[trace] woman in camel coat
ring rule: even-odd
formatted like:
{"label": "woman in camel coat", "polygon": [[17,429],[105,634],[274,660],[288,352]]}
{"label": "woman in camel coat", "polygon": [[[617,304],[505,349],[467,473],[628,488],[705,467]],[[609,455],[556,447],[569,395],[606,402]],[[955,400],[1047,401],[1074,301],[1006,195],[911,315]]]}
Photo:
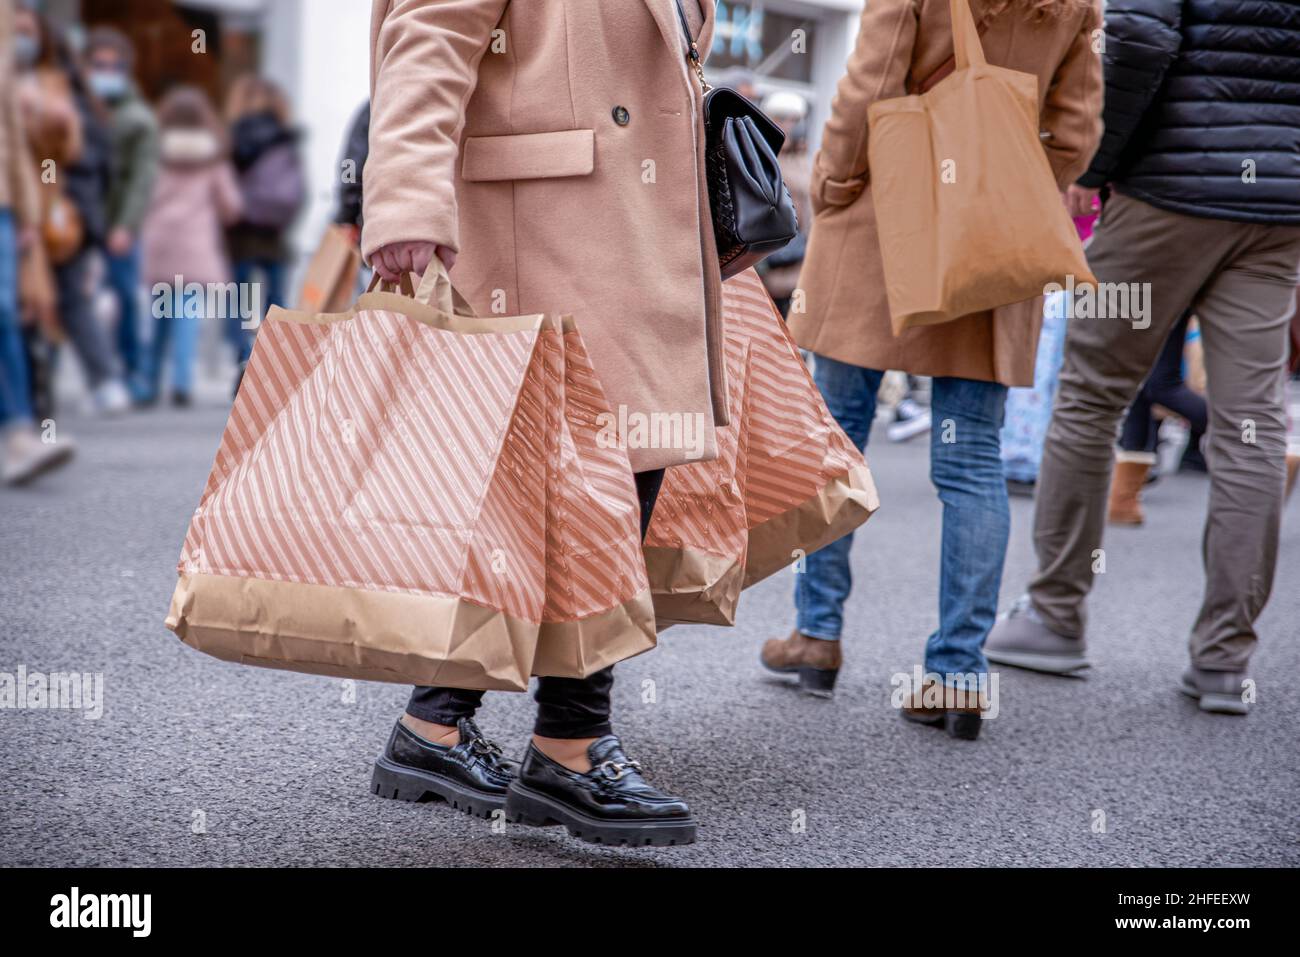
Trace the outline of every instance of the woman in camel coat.
{"label": "woman in camel coat", "polygon": [[[1032,385],[1042,311],[1042,299],[892,335],[868,164],[868,109],[872,103],[929,88],[953,57],[950,0],[872,0],[864,10],[859,37],[836,95],[814,167],[812,193],[815,216],[800,284],[803,300],[791,307],[790,326],[800,345],[816,354],[816,378],[831,410],[849,435],[865,447],[875,410],[875,396],[883,371],[893,369],[934,377],[931,473],[944,508],[939,626],[927,643],[926,670],[959,687],[988,678],[982,646],[993,623],[1010,522],[998,440],[1008,386]],[[1100,0],[970,0],[988,63],[1038,77],[1040,137],[1060,189],[1064,192],[1086,168],[1101,133]],[[762,661],[772,670],[801,673],[807,690],[826,692],[839,669],[843,606],[849,592],[849,537],[810,557],[796,587],[797,625],[791,637],[767,642]],[[943,709],[904,708],[905,716],[974,737],[980,724],[947,716]],[[995,243],[983,254],[997,256]]]}
{"label": "woman in camel coat", "polygon": [[[629,448],[646,526],[665,467],[716,456],[713,425],[725,424],[726,394],[720,327],[721,284],[704,176],[701,86],[688,67],[686,30],[702,52],[710,46],[714,22],[713,0],[661,0],[375,0],[372,29],[372,122],[365,178],[363,252],[383,278],[424,270],[435,254],[452,266],[455,285],[481,316],[563,312],[576,317],[611,405],[633,416],[680,412],[697,424],[704,441],[693,448]],[[471,721],[483,694],[444,688],[417,689],[376,770],[376,790],[390,796],[433,793],[484,816],[504,806],[509,818],[531,824],[562,823],[584,839],[639,844],[690,843],[696,829],[686,804],[651,787],[623,753],[609,723],[612,674],[607,670],[582,680],[540,679],[535,734],[522,766],[504,759]]]}

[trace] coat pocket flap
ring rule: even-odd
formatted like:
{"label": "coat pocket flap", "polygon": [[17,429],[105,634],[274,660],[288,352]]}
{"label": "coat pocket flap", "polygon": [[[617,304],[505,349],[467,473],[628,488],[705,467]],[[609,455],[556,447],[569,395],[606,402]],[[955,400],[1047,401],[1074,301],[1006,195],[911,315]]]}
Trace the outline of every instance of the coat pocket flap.
{"label": "coat pocket flap", "polygon": [[465,138],[463,149],[462,178],[469,182],[482,182],[565,177],[590,175],[594,168],[594,130],[565,130],[542,133]]}

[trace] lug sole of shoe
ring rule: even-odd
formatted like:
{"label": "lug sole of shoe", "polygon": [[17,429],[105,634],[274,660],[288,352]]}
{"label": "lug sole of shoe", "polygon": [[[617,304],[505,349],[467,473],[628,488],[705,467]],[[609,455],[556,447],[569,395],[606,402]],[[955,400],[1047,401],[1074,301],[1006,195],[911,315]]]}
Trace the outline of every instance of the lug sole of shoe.
{"label": "lug sole of shoe", "polygon": [[374,794],[386,799],[415,803],[438,801],[448,803],[455,809],[475,817],[487,819],[505,807],[505,794],[495,795],[475,790],[426,772],[398,765],[382,755],[376,762],[372,775],[371,789]]}
{"label": "lug sole of shoe", "polygon": [[1203,692],[1185,682],[1180,684],[1180,691],[1187,696],[1197,700],[1200,710],[1210,713],[1237,715],[1249,715],[1250,706],[1237,695],[1209,692]]}
{"label": "lug sole of shoe", "polygon": [[515,782],[509,789],[505,804],[506,821],[532,827],[563,826],[571,836],[588,843],[612,846],[659,847],[688,845],[695,842],[697,826],[692,818],[630,823],[614,823],[603,821],[574,810],[551,798]]}
{"label": "lug sole of shoe", "polygon": [[1025,652],[998,651],[986,648],[985,655],[989,661],[999,664],[1047,674],[1074,676],[1078,673],[1091,667],[1090,661],[1080,656],[1059,656]]}

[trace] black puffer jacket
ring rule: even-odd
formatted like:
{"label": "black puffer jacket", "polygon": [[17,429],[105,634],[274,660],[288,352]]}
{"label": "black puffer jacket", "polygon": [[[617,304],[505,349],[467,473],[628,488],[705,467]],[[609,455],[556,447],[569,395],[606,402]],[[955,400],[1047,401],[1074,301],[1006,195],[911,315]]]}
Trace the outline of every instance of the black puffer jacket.
{"label": "black puffer jacket", "polygon": [[1104,137],[1090,168],[1078,183],[1095,188],[1111,182],[1118,191],[1166,209],[1207,218],[1278,224],[1300,224],[1300,0],[1110,0],[1106,9]]}

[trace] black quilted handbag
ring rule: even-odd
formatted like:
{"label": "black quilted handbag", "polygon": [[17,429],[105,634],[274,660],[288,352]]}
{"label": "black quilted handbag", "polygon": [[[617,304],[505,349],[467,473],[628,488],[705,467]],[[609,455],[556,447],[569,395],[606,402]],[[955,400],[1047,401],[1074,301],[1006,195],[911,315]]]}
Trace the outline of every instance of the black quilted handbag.
{"label": "black quilted handbag", "polygon": [[730,88],[710,88],[705,80],[698,48],[692,38],[681,0],[675,2],[688,47],[688,58],[704,89],[703,112],[706,131],[706,170],[715,238],[724,281],[749,268],[792,241],[799,233],[798,218],[777,158],[785,138],[781,129],[754,104]]}

